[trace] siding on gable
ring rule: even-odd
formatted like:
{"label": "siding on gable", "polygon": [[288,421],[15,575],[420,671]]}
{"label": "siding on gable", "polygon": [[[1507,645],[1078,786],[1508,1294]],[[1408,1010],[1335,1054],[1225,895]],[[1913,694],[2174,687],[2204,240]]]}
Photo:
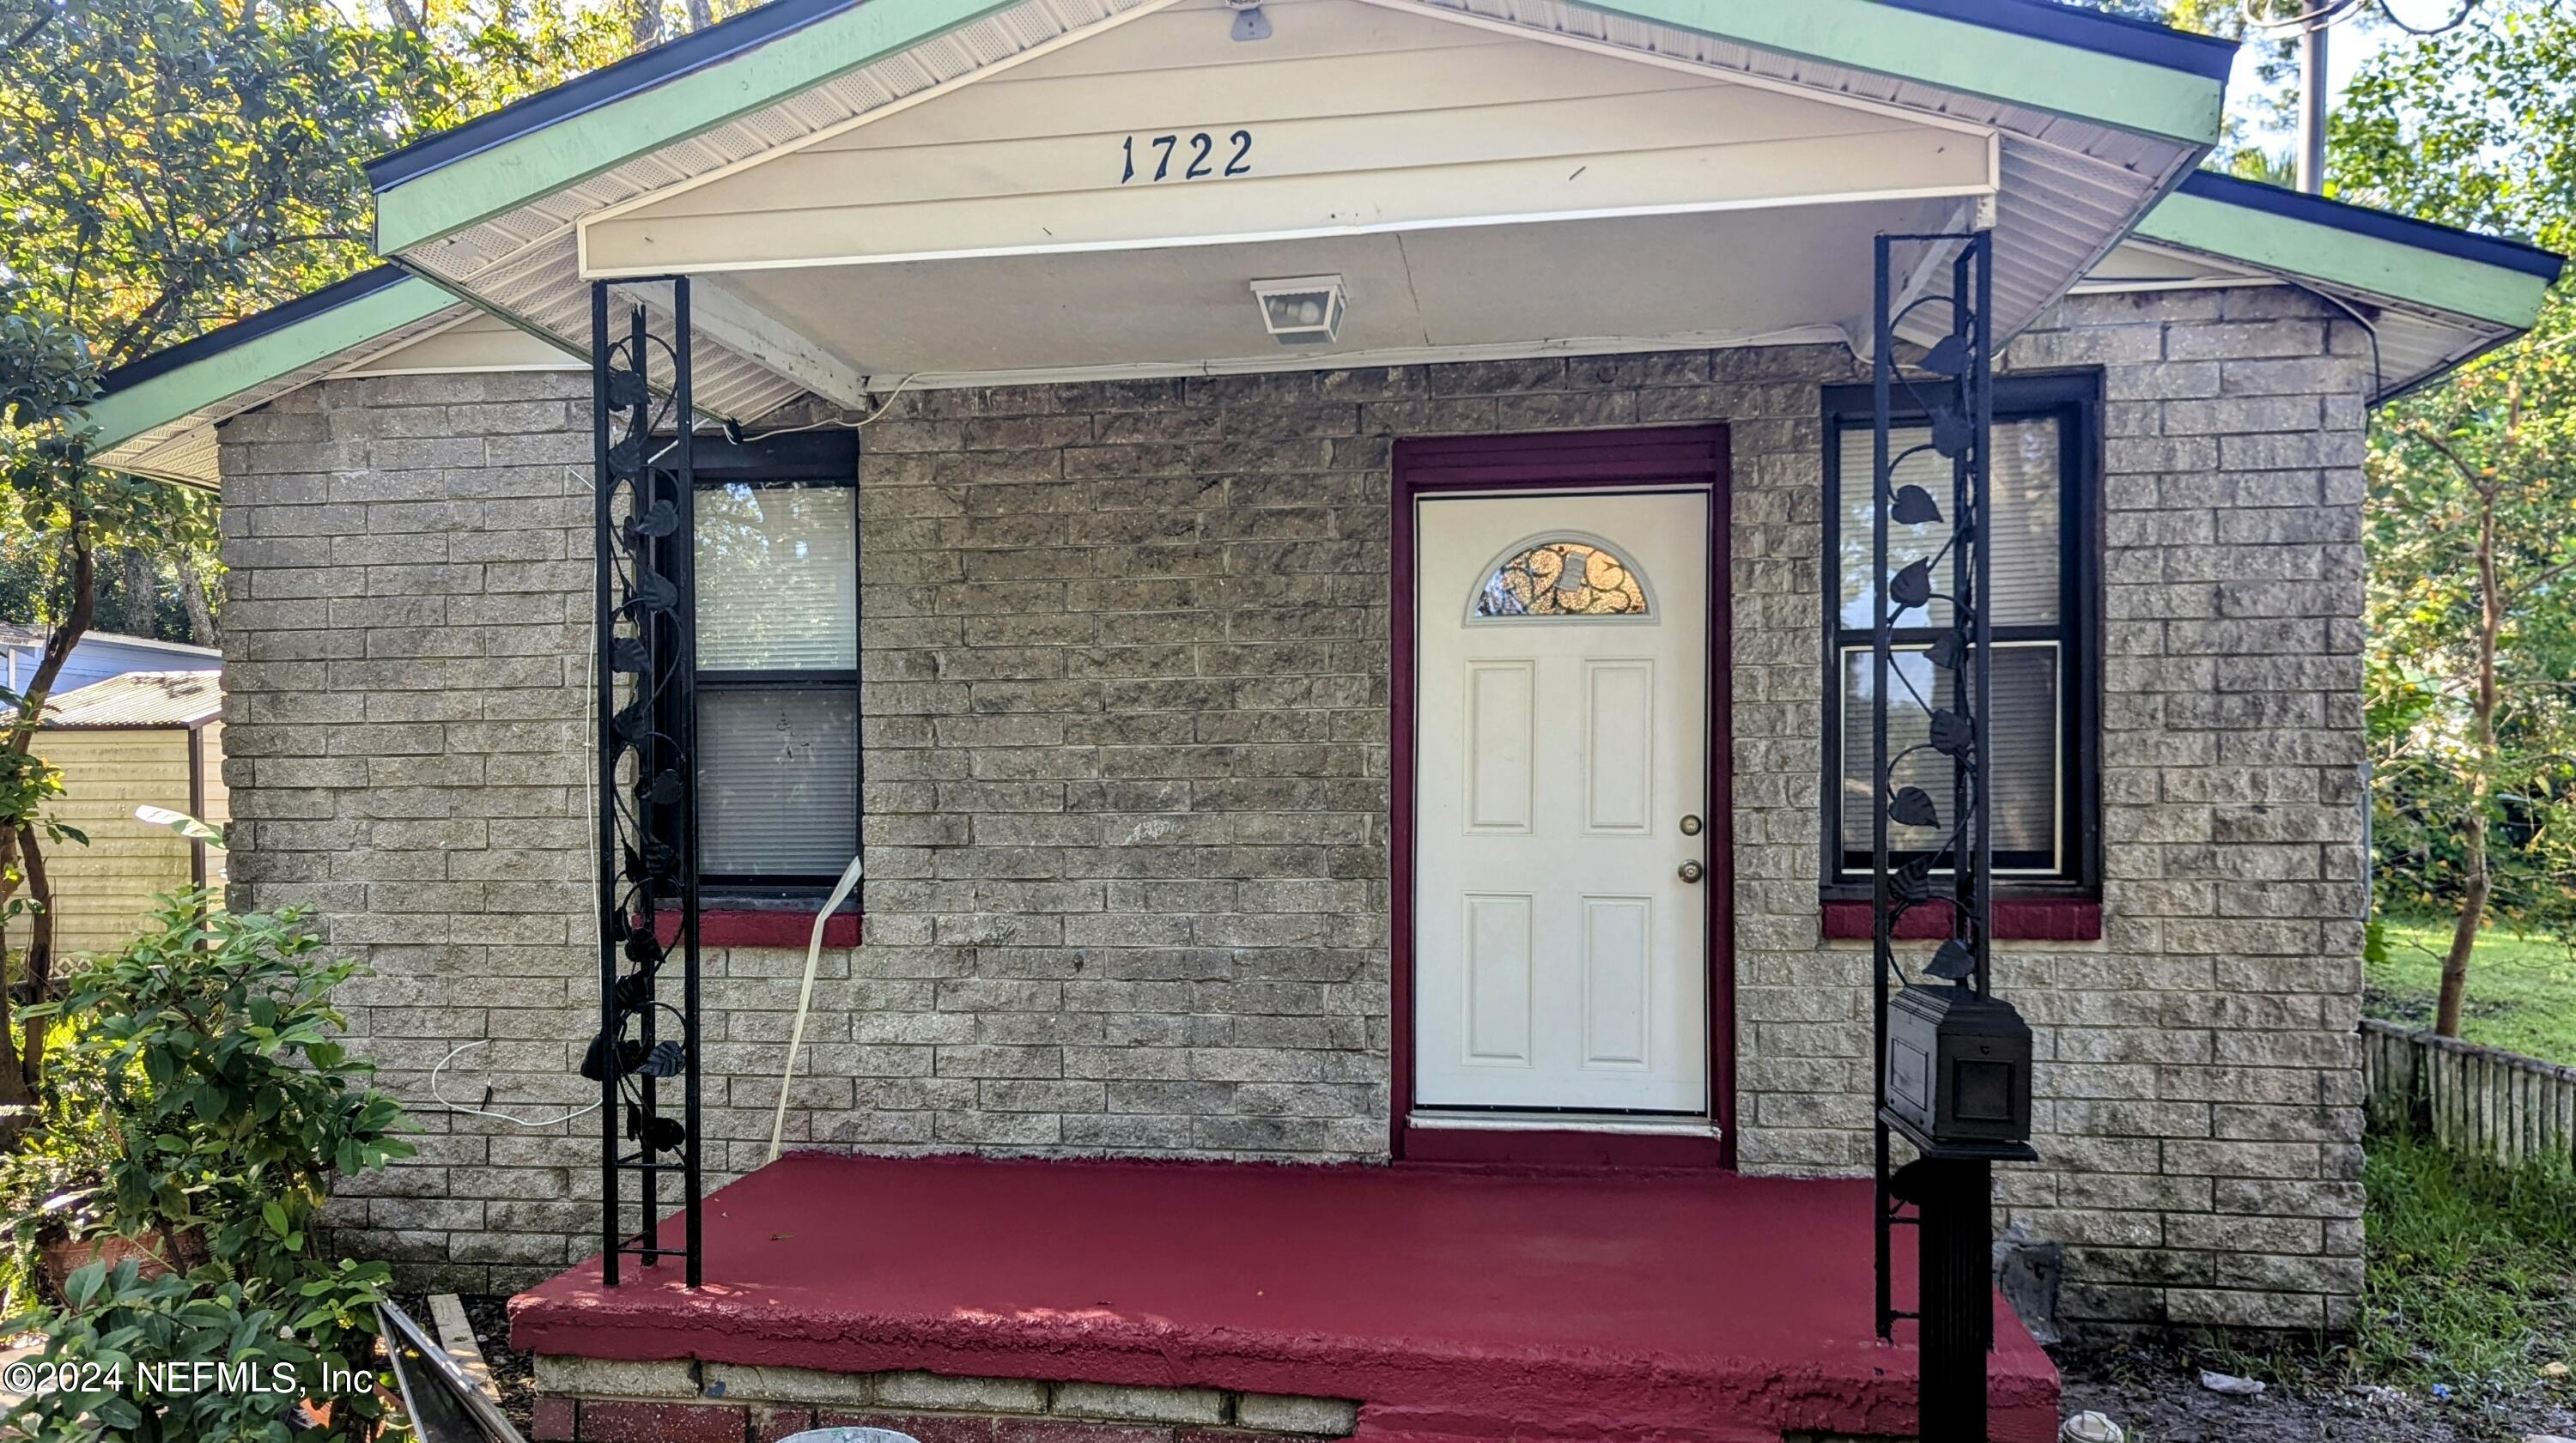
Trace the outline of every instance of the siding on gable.
{"label": "siding on gable", "polygon": [[[1379,1160],[1387,1138],[1387,465],[1393,437],[1715,421],[1731,425],[1738,1147],[1748,1171],[1850,1172],[1868,1160],[1867,950],[1819,940],[1821,386],[1856,377],[1840,350],[1812,346],[909,394],[867,431],[863,483],[869,871],[865,947],[826,952],[789,1141],[862,1148]],[[2041,1167],[2004,1170],[2009,1214],[2070,1247],[2068,1314],[2081,1321],[2341,1326],[2359,1290],[2360,476],[2367,337],[2298,292],[2268,289],[2073,299],[2014,347],[2015,363],[2105,372],[2104,941],[2012,945],[1998,975],[2038,1034]],[[487,1040],[448,1088],[533,1118],[593,1099],[571,1071],[594,1020],[588,800],[589,492],[586,376],[521,374],[328,381],[228,423],[223,434],[236,905],[316,904],[334,942],[377,970],[346,992],[358,1041],[426,1129],[420,1158],[333,1204],[351,1246],[399,1259],[418,1286],[506,1289],[589,1255],[597,1229],[594,1127],[526,1129],[438,1110],[427,1073],[463,1041]],[[709,1186],[759,1163],[802,956],[788,950],[714,949],[706,989]]]}

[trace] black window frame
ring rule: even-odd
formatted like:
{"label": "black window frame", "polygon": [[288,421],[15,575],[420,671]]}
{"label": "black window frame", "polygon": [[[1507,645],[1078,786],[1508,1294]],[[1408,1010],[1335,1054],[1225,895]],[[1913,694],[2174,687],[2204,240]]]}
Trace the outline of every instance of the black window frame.
{"label": "black window frame", "polygon": [[[1996,626],[1997,641],[2055,640],[2060,656],[2059,694],[2065,713],[2059,748],[2059,806],[2067,824],[2057,873],[1997,875],[1996,894],[2004,898],[2098,900],[2103,872],[2099,770],[2103,641],[2102,621],[2103,397],[2100,371],[1996,377],[1993,415],[1997,423],[2055,416],[2060,426],[2060,621],[2052,626]],[[1823,480],[1820,626],[1822,661],[1820,889],[1825,900],[1864,900],[1871,894],[1867,862],[1855,868],[1842,847],[1843,649],[1871,643],[1870,629],[1842,626],[1840,563],[1842,437],[1874,425],[1875,401],[1871,386],[1826,387],[1823,399]],[[1931,628],[1898,628],[1899,644],[1929,640]],[[1898,426],[1927,420],[1919,409],[1899,409],[1892,418]]]}
{"label": "black window frame", "polygon": [[[699,494],[739,485],[755,487],[838,487],[852,491],[854,598],[861,595],[858,505],[860,448],[856,431],[836,428],[731,442],[705,433],[696,437],[693,452],[694,491]],[[849,669],[696,670],[686,694],[691,705],[710,692],[797,689],[844,691],[851,697],[856,750],[850,811],[852,855],[864,844],[866,767],[863,653],[856,651]],[[842,873],[748,876],[701,869],[699,880],[702,907],[747,910],[810,910],[825,900]],[[859,637],[865,602],[854,601],[853,636]],[[695,546],[693,536],[674,535],[667,544]],[[666,707],[680,705],[677,689],[666,693]],[[859,910],[856,892],[844,909]],[[704,708],[698,706],[702,749]],[[692,555],[689,576],[697,574]]]}

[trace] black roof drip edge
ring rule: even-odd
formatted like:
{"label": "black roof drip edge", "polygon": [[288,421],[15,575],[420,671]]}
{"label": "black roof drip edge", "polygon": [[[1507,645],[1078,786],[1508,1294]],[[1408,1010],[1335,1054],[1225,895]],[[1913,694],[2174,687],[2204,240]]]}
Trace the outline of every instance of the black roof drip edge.
{"label": "black roof drip edge", "polygon": [[2188,175],[2179,187],[2180,193],[2426,250],[2454,258],[2509,269],[2555,283],[2564,271],[2565,258],[2540,246],[2352,204],[2218,172],[2203,170]]}
{"label": "black roof drip edge", "polygon": [[400,266],[388,262],[114,369],[99,377],[99,391],[103,396],[127,389],[179,368],[222,353],[276,331],[394,286],[409,274]]}
{"label": "black roof drip edge", "polygon": [[2046,0],[1878,0],[1891,7],[1933,15],[2223,81],[2229,77],[2238,48],[2237,42]]}

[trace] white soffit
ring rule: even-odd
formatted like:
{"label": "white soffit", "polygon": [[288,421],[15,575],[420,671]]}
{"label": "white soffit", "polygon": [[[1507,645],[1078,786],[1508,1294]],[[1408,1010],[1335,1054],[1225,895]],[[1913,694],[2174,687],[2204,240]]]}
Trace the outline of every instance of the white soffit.
{"label": "white soffit", "polygon": [[343,369],[330,372],[332,378],[475,372],[588,369],[582,358],[499,317],[461,307],[415,339],[375,353]]}
{"label": "white soffit", "polygon": [[97,456],[100,464],[118,471],[208,489],[220,489],[218,423],[319,381],[354,377],[584,368],[581,361],[557,346],[460,301],[354,348],[226,396],[222,401],[138,433]]}
{"label": "white soffit", "polygon": [[2176,290],[2298,286],[2335,304],[2368,326],[2375,343],[2376,380],[2371,399],[2375,403],[2400,395],[2517,335],[2514,328],[2346,288],[2290,279],[2234,260],[2173,245],[2130,239],[2111,252],[2073,288],[2076,294],[2138,293]]}
{"label": "white soffit", "polygon": [[[1547,192],[1514,213],[1537,218],[1836,201],[1839,183],[1805,175],[1850,170],[1859,198],[1916,192],[1968,197],[1926,220],[1946,229],[1989,204],[1996,233],[1996,322],[2005,335],[2024,327],[2111,247],[2137,215],[2198,157],[2193,147],[1546,0],[1269,0],[1277,34],[1234,53],[1280,55],[1266,90],[1171,63],[1164,35],[1194,24],[1225,45],[1222,0],[1030,0],[458,233],[408,248],[404,261],[585,351],[591,322],[577,234],[587,220],[599,269],[637,275],[700,266],[729,272],[728,289],[753,294],[738,265],[836,260],[902,264],[905,257],[1041,250],[1023,234],[1036,212],[1018,195],[993,196],[992,164],[1073,173],[1135,138],[1209,131],[1220,171],[1241,128],[1261,159],[1263,135],[1298,128],[1347,148],[1375,142],[1390,162],[1356,184],[1347,170],[1204,179],[1167,186],[1160,235],[1088,206],[1071,207],[1077,247],[1253,240],[1213,230],[1249,206],[1308,236],[1492,222],[1491,194]],[[701,410],[751,419],[793,398],[803,385],[700,332],[694,373]],[[1384,69],[1376,84],[1423,92],[1431,109],[1409,116],[1332,103]],[[1720,89],[1736,102],[1728,143],[1688,145]],[[1676,335],[1764,331],[1730,316],[1673,316],[1661,330]],[[1986,147],[1982,185],[1939,147],[1953,139]],[[1470,157],[1430,177],[1424,129]],[[1048,90],[1089,96],[1076,114],[1031,102]],[[1739,177],[1726,174],[1746,144],[1768,153]],[[1374,57],[1381,38],[1407,48],[1392,68]],[[1647,127],[1652,146],[1621,145],[1621,128]],[[1587,178],[1609,203],[1568,202]],[[1700,253],[1666,262],[1724,266],[1728,255]],[[1847,329],[1855,318],[1839,312],[1806,320]],[[1125,93],[1190,103],[1119,105]],[[1673,202],[1692,183],[1717,201]],[[1562,182],[1546,168],[1571,152]],[[1270,118],[1247,126],[1238,104]],[[1867,294],[1867,264],[1848,283]]]}
{"label": "white soffit", "polygon": [[2250,267],[2172,247],[2131,239],[2114,248],[2073,287],[2074,293],[2210,288],[2282,284],[2277,277]]}

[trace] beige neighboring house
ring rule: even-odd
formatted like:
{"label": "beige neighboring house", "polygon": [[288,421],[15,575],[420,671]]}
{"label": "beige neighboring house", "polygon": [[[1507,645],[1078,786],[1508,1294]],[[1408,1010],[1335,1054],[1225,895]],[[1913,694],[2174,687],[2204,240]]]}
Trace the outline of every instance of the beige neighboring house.
{"label": "beige neighboring house", "polygon": [[120,946],[140,931],[157,898],[193,885],[224,883],[225,852],[135,815],[145,805],[185,812],[220,828],[229,821],[228,793],[223,778],[223,694],[220,671],[135,671],[61,694],[51,702],[37,751],[64,772],[64,794],[48,813],[53,821],[87,835],[88,845],[60,842],[46,851],[58,917],[55,945],[58,955],[105,951]]}

